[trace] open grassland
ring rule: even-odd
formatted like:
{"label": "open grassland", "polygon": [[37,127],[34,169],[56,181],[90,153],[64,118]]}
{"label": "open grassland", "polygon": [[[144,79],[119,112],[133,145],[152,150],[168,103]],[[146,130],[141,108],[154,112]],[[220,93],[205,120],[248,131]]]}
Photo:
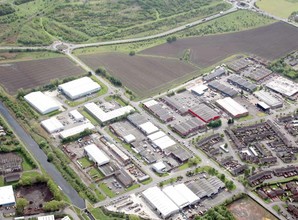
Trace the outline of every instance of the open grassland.
{"label": "open grassland", "polygon": [[50,83],[51,80],[65,78],[71,76],[79,75],[85,72],[68,59],[64,57],[56,58],[37,60],[16,62],[0,63],[0,74],[1,84],[10,94],[14,94],[21,88],[26,89],[35,88],[42,85]]}
{"label": "open grassland", "polygon": [[95,0],[84,1],[72,0],[63,1],[59,0],[43,0],[25,1],[21,4],[16,4],[14,0],[0,1],[0,26],[1,30],[0,37],[0,44],[46,45],[57,39],[72,42],[92,42],[100,40],[123,38],[134,36],[142,36],[164,31],[177,26],[229,9],[232,6],[222,0],[194,0],[190,1],[180,0],[171,1],[163,0],[118,0],[114,1],[104,0],[101,1]]}
{"label": "open grassland", "polygon": [[[175,34],[173,34],[179,38],[177,39],[193,36],[200,36],[216,34],[221,33],[225,33],[236,32],[255,28],[271,24],[276,21],[269,18],[250,11],[244,10],[240,10],[235,12],[234,12],[213,20],[204,23]],[[107,52],[122,52],[129,53],[129,51],[141,51],[147,48],[162,44],[166,42],[166,37],[164,38],[156,39],[142,42],[110,46],[94,47],[80,49],[73,51],[76,55],[96,53]]]}
{"label": "open grassland", "polygon": [[225,58],[234,54],[247,53],[255,54],[270,60],[273,60],[283,56],[294,50],[298,49],[298,43],[297,38],[298,32],[297,28],[282,22],[278,22],[270,25],[250,30],[228,34],[214,35],[181,39],[179,39],[175,42],[171,44],[167,43],[147,49],[141,52],[142,54],[177,58],[182,57],[185,50],[190,50],[190,61],[200,66],[205,67],[209,66]]}
{"label": "open grassland", "polygon": [[298,11],[298,0],[258,0],[256,4],[260,9],[265,11],[273,15],[283,18],[288,18],[293,12]]}
{"label": "open grassland", "polygon": [[51,52],[47,51],[40,51],[22,52],[14,52],[4,51],[0,51],[0,63],[2,63],[14,61],[26,61],[31,60],[46,59],[59,57],[63,57],[64,55],[60,53]]}
{"label": "open grassland", "polygon": [[80,59],[93,69],[103,66],[111,75],[119,79],[123,84],[129,88],[134,92],[140,96],[147,95],[157,90],[161,87],[168,83],[171,83],[175,80],[179,78],[192,73],[198,69],[191,65],[181,61],[177,59],[173,59],[161,58],[145,56],[130,56],[125,54],[117,53],[104,53],[102,54],[86,55],[80,56]]}

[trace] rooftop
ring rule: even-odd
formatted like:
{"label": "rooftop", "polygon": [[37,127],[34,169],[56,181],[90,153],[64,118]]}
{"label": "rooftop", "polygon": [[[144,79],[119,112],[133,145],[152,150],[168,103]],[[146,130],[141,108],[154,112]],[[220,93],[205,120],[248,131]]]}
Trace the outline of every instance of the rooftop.
{"label": "rooftop", "polygon": [[15,202],[15,198],[13,189],[12,185],[8,185],[10,186],[6,186],[0,187],[0,207],[1,205],[5,205],[14,204]]}

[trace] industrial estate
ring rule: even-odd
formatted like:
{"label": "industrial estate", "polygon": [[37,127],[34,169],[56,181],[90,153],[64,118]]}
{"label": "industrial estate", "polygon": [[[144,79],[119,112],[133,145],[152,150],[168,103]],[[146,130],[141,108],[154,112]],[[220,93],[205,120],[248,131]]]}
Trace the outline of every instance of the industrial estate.
{"label": "industrial estate", "polygon": [[[169,25],[170,30],[163,33],[165,26],[155,26],[160,33],[140,31],[143,23],[136,23],[136,33],[119,21],[119,31],[105,25],[100,40],[116,35],[115,40],[96,42],[91,31],[83,28],[83,24],[76,20],[68,23],[62,20],[61,4],[57,9],[57,21],[46,12],[39,18],[48,40],[55,41],[49,46],[37,46],[37,32],[32,31],[32,44],[10,45],[6,36],[0,50],[0,219],[74,220],[145,219],[151,220],[166,219],[176,220],[191,219],[271,219],[298,219],[298,45],[297,12],[293,11],[286,16],[266,8],[265,0],[237,1],[197,0],[190,10],[202,14],[190,19],[195,14],[179,11],[181,18],[169,12],[169,17],[174,16],[177,21],[175,26],[162,16],[163,9],[153,9],[159,18],[152,23],[143,18],[151,26],[162,21]],[[18,17],[15,13],[24,10],[22,5],[28,5],[28,10],[35,4],[50,4],[37,1],[18,0],[0,4],[0,26]],[[131,5],[128,13],[139,13],[137,8],[146,6]],[[87,8],[93,4],[96,10],[100,3],[83,1]],[[68,7],[74,7],[74,1],[70,1],[63,6],[68,14]],[[122,32],[135,38],[118,39]],[[17,43],[24,42],[26,38],[21,31]],[[298,3],[286,0],[278,0],[284,1],[297,7]],[[118,2],[105,5],[111,10]],[[127,9],[123,8],[119,13],[127,14]],[[94,34],[99,35],[100,31],[94,27]],[[206,31],[203,37],[198,32]],[[80,26],[76,31],[75,24]]]}

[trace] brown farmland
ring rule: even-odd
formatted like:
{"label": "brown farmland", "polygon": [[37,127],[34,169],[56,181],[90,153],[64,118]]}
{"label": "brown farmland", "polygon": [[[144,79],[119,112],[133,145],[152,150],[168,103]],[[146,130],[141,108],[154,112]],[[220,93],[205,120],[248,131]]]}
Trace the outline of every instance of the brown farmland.
{"label": "brown farmland", "polygon": [[6,63],[0,63],[0,84],[11,94],[15,94],[19,88],[27,89],[34,88],[42,85],[47,84],[53,79],[59,79],[75,75],[79,75],[84,72],[81,68],[77,66],[67,58],[50,58],[52,59],[37,60],[16,62]]}
{"label": "brown farmland", "polygon": [[199,37],[195,37],[183,39],[179,39],[175,42],[171,44],[167,43],[144,50],[140,53],[146,54],[171,57],[181,57],[186,49],[191,49],[191,54],[190,61],[203,67],[206,67],[218,62],[232,55],[242,53],[254,54],[272,60],[279,58],[294,50],[298,50],[298,29],[288,24],[282,22],[278,22],[273,24],[266,26],[250,30],[227,34],[214,35]]}
{"label": "brown farmland", "polygon": [[126,86],[136,93],[137,95],[142,96],[148,95],[153,92],[160,90],[165,84],[169,84],[174,82],[184,76],[188,75],[197,69],[193,66],[176,59],[158,58],[154,57],[140,56],[130,56],[125,54],[115,53],[106,53],[104,54],[98,54],[86,55],[80,56],[80,59],[93,69],[95,69],[101,66],[104,66],[110,74],[119,79]]}

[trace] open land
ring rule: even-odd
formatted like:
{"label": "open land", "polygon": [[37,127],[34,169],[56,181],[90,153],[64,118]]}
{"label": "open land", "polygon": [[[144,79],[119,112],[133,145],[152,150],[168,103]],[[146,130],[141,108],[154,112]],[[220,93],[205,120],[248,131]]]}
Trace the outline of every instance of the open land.
{"label": "open land", "polygon": [[293,12],[298,11],[298,1],[296,0],[258,0],[256,4],[260,9],[268,12],[271,14],[284,18],[288,18],[291,14]]}
{"label": "open land", "polygon": [[141,96],[145,95],[155,90],[165,84],[170,83],[179,78],[194,72],[197,68],[191,65],[181,61],[177,59],[172,59],[152,57],[142,56],[130,56],[125,54],[117,53],[104,53],[102,54],[84,55],[80,57],[87,65],[94,69],[95,69],[101,66],[104,66],[110,74],[119,79],[120,79],[123,84]]}
{"label": "open land", "polygon": [[242,198],[244,199],[237,200],[228,206],[228,208],[232,213],[236,219],[237,220],[245,220],[249,219],[254,220],[260,219],[277,220],[274,216],[257,203],[253,200],[249,198]]}
{"label": "open land", "polygon": [[51,59],[37,60],[17,62],[6,63],[0,64],[0,73],[1,83],[10,94],[15,94],[19,88],[27,89],[33,88],[49,83],[53,79],[64,78],[69,76],[73,76],[82,74],[83,70],[79,67],[66,58],[53,58]]}
{"label": "open land", "polygon": [[166,2],[168,1],[150,0],[133,1],[123,0],[110,2],[106,0],[100,1],[95,0],[87,1],[58,1],[60,0],[47,1],[39,0],[26,2],[22,4],[16,5],[13,0],[5,1],[9,10],[2,10],[0,6],[0,27],[2,31],[0,34],[0,43],[5,44],[44,45],[50,44],[53,41],[58,39],[71,42],[82,42],[112,39],[134,36],[139,33],[142,36],[159,32],[211,15],[226,10],[232,6],[221,0],[201,0],[187,1],[181,0]]}
{"label": "open land", "polygon": [[188,38],[184,39],[180,39],[173,43],[166,43],[162,45],[147,49],[141,52],[142,54],[172,57],[181,57],[186,49],[190,49],[190,61],[203,67],[209,66],[225,58],[234,54],[249,53],[257,55],[265,58],[271,60],[277,59],[298,48],[297,36],[298,32],[296,28],[290,25],[280,22],[251,30],[228,34],[227,34]]}

